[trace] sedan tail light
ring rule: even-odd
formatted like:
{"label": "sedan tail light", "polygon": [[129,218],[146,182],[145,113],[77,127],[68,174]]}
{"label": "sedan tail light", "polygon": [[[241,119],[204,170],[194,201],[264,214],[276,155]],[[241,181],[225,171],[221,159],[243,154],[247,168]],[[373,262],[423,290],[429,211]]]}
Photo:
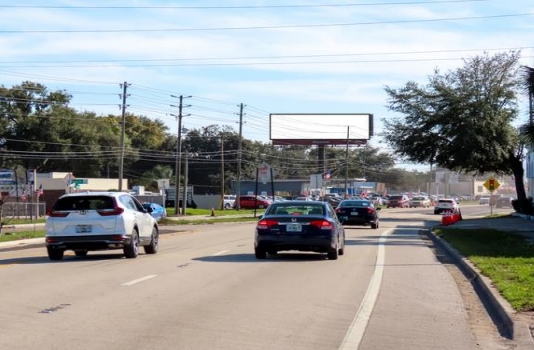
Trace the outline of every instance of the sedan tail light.
{"label": "sedan tail light", "polygon": [[367,209],[367,213],[369,214],[373,214],[377,211],[373,208],[368,207]]}
{"label": "sedan tail light", "polygon": [[318,228],[322,230],[330,230],[333,228],[332,223],[326,220],[314,220],[310,222],[310,225]]}
{"label": "sedan tail light", "polygon": [[257,229],[269,229],[273,226],[274,226],[278,225],[278,221],[270,219],[262,219],[264,220],[260,220],[257,225]]}

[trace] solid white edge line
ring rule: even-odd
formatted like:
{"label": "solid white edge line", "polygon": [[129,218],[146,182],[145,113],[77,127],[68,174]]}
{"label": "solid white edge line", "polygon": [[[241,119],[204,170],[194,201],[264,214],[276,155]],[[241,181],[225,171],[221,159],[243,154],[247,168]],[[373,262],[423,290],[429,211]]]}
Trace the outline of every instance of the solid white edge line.
{"label": "solid white edge line", "polygon": [[212,254],[212,256],[217,256],[222,255],[228,252],[230,250],[225,250]]}
{"label": "solid white edge line", "polygon": [[157,277],[157,275],[149,275],[142,277],[138,279],[137,279],[121,284],[123,286],[131,286],[138,283],[151,279]]}
{"label": "solid white edge line", "polygon": [[386,237],[392,229],[383,232],[379,240],[378,249],[375,266],[375,269],[371,278],[368,288],[357,313],[339,349],[340,350],[354,350],[358,349],[363,338],[371,316],[380,292],[384,269],[385,257],[385,247]]}

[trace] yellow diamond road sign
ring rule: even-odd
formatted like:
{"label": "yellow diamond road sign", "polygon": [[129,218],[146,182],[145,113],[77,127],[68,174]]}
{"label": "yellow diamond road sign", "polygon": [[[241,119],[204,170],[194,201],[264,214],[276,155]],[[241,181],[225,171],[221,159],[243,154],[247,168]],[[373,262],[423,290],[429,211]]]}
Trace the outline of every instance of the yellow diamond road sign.
{"label": "yellow diamond road sign", "polygon": [[486,180],[483,186],[491,192],[492,192],[497,189],[500,185],[500,184],[497,179],[491,178],[487,180]]}

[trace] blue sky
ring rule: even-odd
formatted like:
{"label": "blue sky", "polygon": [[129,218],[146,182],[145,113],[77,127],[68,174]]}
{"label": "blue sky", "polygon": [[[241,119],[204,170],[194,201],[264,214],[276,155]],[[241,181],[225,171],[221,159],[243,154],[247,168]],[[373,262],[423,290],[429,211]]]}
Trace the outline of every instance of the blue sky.
{"label": "blue sky", "polygon": [[[128,111],[164,121],[175,133],[178,100],[172,96],[187,95],[183,121],[185,128],[196,128],[213,124],[227,124],[238,130],[239,103],[245,104],[243,137],[269,142],[269,113],[370,113],[374,115],[375,134],[382,130],[382,120],[394,116],[386,107],[385,86],[400,87],[410,80],[425,83],[436,67],[443,71],[461,66],[463,59],[487,52],[492,53],[514,49],[522,51],[522,64],[534,66],[534,2],[530,0],[428,1],[349,0],[195,1],[27,1],[17,2],[0,0],[0,84],[9,88],[27,80],[46,84],[51,90],[62,89],[72,94],[72,107],[102,114],[120,114],[121,83],[128,82]],[[370,144],[385,148],[375,136]],[[409,163],[400,167],[413,168]]]}

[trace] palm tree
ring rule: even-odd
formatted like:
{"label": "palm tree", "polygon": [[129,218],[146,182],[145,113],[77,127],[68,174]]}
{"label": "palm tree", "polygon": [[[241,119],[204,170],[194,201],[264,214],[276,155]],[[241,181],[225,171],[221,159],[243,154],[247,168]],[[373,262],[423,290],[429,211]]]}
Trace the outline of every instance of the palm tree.
{"label": "palm tree", "polygon": [[523,134],[531,145],[534,145],[534,68],[526,66],[522,66],[522,85],[527,92],[529,100],[529,122],[523,126]]}
{"label": "palm tree", "polygon": [[[521,84],[527,92],[529,104],[528,108],[529,118],[528,122],[521,127],[520,133],[528,147],[530,152],[534,152],[534,68],[526,66],[523,66],[522,69],[521,80]],[[524,202],[524,205],[520,205],[520,212],[531,214],[532,212],[532,204],[528,200]]]}

